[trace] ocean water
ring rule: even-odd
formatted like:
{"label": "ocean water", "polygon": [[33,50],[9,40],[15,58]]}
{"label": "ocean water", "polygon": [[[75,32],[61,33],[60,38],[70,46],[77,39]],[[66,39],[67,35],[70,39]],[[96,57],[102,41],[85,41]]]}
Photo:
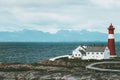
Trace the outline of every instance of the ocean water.
{"label": "ocean water", "polygon": [[[70,43],[66,42],[56,43],[58,42],[54,43],[40,43],[34,42],[36,43],[30,42],[1,42],[0,45],[0,63],[30,63],[37,62],[39,61],[48,59],[54,57],[67,54],[71,54],[73,50],[77,47],[82,44],[83,45],[91,46],[92,45],[107,45],[107,43],[103,42],[72,42]],[[116,52],[119,57],[120,55],[120,42],[117,42],[116,45]]]}

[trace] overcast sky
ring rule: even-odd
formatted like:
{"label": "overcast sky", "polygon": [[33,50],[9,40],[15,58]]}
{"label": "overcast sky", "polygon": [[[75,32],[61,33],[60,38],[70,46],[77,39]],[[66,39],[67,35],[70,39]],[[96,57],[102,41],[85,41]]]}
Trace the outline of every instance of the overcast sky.
{"label": "overcast sky", "polygon": [[46,32],[54,33],[58,31],[59,30],[80,30],[84,29],[86,30],[93,31],[106,32],[106,28],[111,24],[109,23],[113,23],[114,27],[116,28],[116,32],[119,33],[120,33],[120,0],[0,0],[0,31],[18,31],[26,29],[31,30],[38,30]]}

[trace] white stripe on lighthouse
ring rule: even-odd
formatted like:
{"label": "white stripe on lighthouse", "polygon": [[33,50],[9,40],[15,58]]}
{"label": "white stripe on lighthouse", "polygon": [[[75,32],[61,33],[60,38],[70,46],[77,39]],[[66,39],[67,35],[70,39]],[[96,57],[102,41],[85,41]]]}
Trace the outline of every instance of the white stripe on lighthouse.
{"label": "white stripe on lighthouse", "polygon": [[114,34],[109,34],[108,37],[108,39],[114,39]]}

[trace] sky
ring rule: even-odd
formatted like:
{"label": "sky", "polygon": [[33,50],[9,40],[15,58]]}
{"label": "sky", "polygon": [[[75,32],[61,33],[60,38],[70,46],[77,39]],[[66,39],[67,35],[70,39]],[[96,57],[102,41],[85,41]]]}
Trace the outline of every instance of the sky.
{"label": "sky", "polygon": [[96,31],[106,33],[108,32],[106,31],[110,24],[112,23],[113,25],[116,29],[116,33],[120,33],[120,0],[0,0],[0,30],[1,32],[5,31],[9,32],[20,31],[25,29],[30,30],[36,30],[40,31],[53,33],[53,34],[60,30],[81,30]]}

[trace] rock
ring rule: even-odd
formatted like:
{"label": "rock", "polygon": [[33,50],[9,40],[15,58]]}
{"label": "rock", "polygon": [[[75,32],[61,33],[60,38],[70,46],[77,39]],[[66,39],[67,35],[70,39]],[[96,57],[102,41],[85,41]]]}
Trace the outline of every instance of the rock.
{"label": "rock", "polygon": [[65,80],[94,80],[119,80],[120,78],[120,73],[116,73],[98,72],[85,70],[85,66],[95,61],[86,61],[70,60],[66,61],[62,60],[58,60],[54,61],[44,60],[46,61],[43,61],[31,64],[0,64],[0,68],[1,72],[0,73],[0,80],[2,79],[3,80],[48,80],[46,79],[51,80],[60,80],[64,78],[66,75],[66,79]]}
{"label": "rock", "polygon": [[33,73],[29,73],[29,75],[28,73],[26,77],[25,75],[26,79],[27,80],[32,80],[36,79]]}
{"label": "rock", "polygon": [[25,76],[21,73],[19,73],[16,78],[18,80],[25,80]]}
{"label": "rock", "polygon": [[11,79],[15,79],[15,73],[13,72],[5,72],[3,75],[4,78]]}

